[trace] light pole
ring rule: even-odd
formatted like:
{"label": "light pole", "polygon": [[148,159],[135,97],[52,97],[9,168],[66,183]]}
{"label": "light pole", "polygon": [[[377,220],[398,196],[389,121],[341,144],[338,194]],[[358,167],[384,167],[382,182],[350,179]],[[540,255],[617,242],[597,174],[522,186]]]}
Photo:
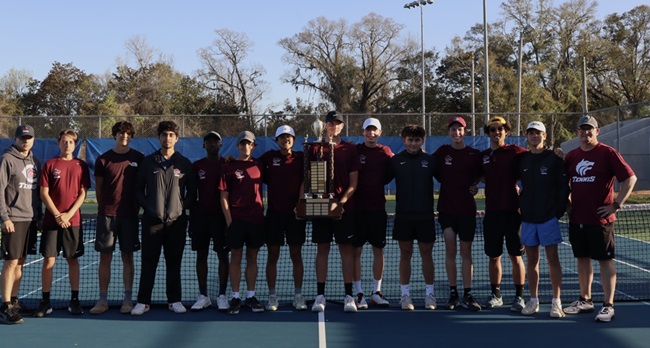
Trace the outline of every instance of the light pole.
{"label": "light pole", "polygon": [[421,30],[421,48],[422,70],[422,127],[426,129],[426,117],[425,80],[425,71],[424,48],[424,31],[423,10],[423,6],[434,3],[434,0],[419,0],[408,3],[403,6],[408,9],[419,7],[420,8]]}
{"label": "light pole", "polygon": [[483,0],[483,6],[484,28],[484,61],[485,77],[484,75],[485,83],[484,87],[485,91],[485,124],[487,124],[489,120],[490,110],[489,87],[489,64],[488,38],[487,15],[487,7],[486,0]]}
{"label": "light pole", "polygon": [[525,34],[530,31],[534,31],[536,29],[532,25],[528,24],[523,28],[521,29],[520,34],[519,46],[518,63],[518,79],[517,102],[517,131],[516,133],[518,137],[520,135],[521,119],[521,100],[522,78],[522,67],[523,45],[523,39]]}

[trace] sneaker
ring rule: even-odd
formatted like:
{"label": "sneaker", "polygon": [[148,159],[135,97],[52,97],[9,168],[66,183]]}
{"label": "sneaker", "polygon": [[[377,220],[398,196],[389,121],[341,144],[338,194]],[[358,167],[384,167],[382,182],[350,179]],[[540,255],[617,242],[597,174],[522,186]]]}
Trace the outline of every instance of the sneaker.
{"label": "sneaker", "polygon": [[270,311],[275,311],[278,309],[279,305],[279,300],[277,295],[275,294],[271,295],[269,295],[267,303],[265,307],[264,306],[265,310]]}
{"label": "sneaker", "polygon": [[357,307],[356,302],[354,297],[349,295],[346,295],[344,299],[344,312],[349,312],[354,313],[352,312],[357,312]]}
{"label": "sneaker", "polygon": [[129,299],[124,299],[120,308],[120,313],[123,314],[130,314],[134,307],[131,300]]}
{"label": "sneaker", "polygon": [[596,321],[603,322],[609,322],[614,318],[615,312],[613,307],[611,306],[603,306],[603,307],[595,318]]}
{"label": "sneaker", "polygon": [[435,310],[437,306],[437,302],[436,299],[433,294],[430,294],[425,297],[425,303],[424,308],[430,310]]}
{"label": "sneaker", "polygon": [[311,310],[313,311],[311,312],[322,312],[325,310],[326,302],[324,295],[318,295],[315,299],[314,303]]}
{"label": "sneaker", "polygon": [[376,291],[378,292],[373,293],[371,297],[370,302],[377,306],[382,307],[388,307],[389,305],[389,300],[388,302],[380,291]]}
{"label": "sneaker", "polygon": [[514,312],[520,312],[524,309],[525,305],[525,303],[524,299],[520,296],[516,296],[512,303],[510,310]]}
{"label": "sneaker", "polygon": [[41,318],[46,316],[52,313],[53,310],[50,302],[41,300],[38,310],[34,312],[33,316]]}
{"label": "sneaker", "polygon": [[574,314],[585,313],[590,312],[594,310],[594,306],[592,302],[586,300],[580,299],[578,300],[573,302],[567,307],[563,308],[564,313],[569,314]]}
{"label": "sneaker", "polygon": [[409,295],[403,295],[400,300],[400,304],[402,309],[405,310],[414,310],[414,305],[413,307],[412,301]]}
{"label": "sneaker", "polygon": [[186,309],[183,304],[179,301],[180,302],[176,302],[168,304],[168,309],[173,312],[179,314],[186,313],[187,310]]}
{"label": "sneaker", "polygon": [[79,315],[83,314],[83,310],[78,299],[72,299],[69,303],[68,311],[73,315]]}
{"label": "sneaker", "polygon": [[539,312],[539,302],[535,303],[532,301],[528,301],[525,305],[525,306],[521,311],[522,314],[528,316],[532,315]]}
{"label": "sneaker", "polygon": [[304,297],[300,294],[296,294],[294,297],[293,303],[293,307],[297,310],[306,310],[307,308],[307,306]]}
{"label": "sneaker", "polygon": [[102,300],[99,300],[94,307],[89,310],[90,314],[96,315],[101,314],[105,312],[109,309],[109,307],[106,301]]}
{"label": "sneaker", "polygon": [[229,309],[230,307],[227,299],[225,295],[221,294],[223,295],[219,295],[217,299],[217,304],[218,310],[225,311]]}
{"label": "sneaker", "polygon": [[264,308],[254,296],[253,297],[247,298],[245,299],[244,306],[249,307],[252,311],[256,313],[260,312],[264,312]]}
{"label": "sneaker", "polygon": [[150,310],[150,305],[147,304],[137,303],[130,313],[130,314],[135,316],[139,316]]}
{"label": "sneaker", "polygon": [[358,293],[357,296],[355,300],[356,308],[359,309],[368,309],[368,303],[367,303],[363,294],[364,293]]}
{"label": "sneaker", "polygon": [[459,298],[457,293],[452,293],[446,305],[447,309],[452,310],[454,310],[459,304]]}
{"label": "sneaker", "polygon": [[206,308],[209,308],[212,304],[210,298],[204,295],[200,294],[198,297],[196,302],[191,306],[191,310],[194,311],[200,311]]}
{"label": "sneaker", "polygon": [[235,315],[239,314],[241,305],[241,299],[239,298],[233,298],[230,303],[229,308],[227,312],[230,315]]}
{"label": "sneaker", "polygon": [[24,322],[23,317],[19,314],[19,309],[15,307],[11,304],[7,305],[3,305],[0,308],[0,323],[9,324],[20,324]]}
{"label": "sneaker", "polygon": [[550,317],[555,318],[562,318],[566,316],[566,315],[562,309],[561,304],[560,302],[553,302],[551,306]]}
{"label": "sneaker", "polygon": [[470,293],[469,293],[463,297],[462,302],[462,306],[471,311],[475,311],[476,312],[481,310],[481,307],[479,303],[474,299],[472,294]]}
{"label": "sneaker", "polygon": [[485,305],[486,308],[493,308],[500,307],[503,305],[503,301],[502,297],[498,297],[494,294],[490,294],[492,295],[490,297]]}
{"label": "sneaker", "polygon": [[12,305],[17,312],[22,315],[32,315],[34,311],[27,306],[21,301],[17,299],[15,299],[11,301]]}

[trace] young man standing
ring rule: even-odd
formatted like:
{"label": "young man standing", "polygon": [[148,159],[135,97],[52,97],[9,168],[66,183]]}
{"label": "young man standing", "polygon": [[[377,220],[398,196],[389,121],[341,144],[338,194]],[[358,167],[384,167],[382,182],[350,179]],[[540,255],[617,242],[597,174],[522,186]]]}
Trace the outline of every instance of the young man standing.
{"label": "young man standing", "polygon": [[77,144],[78,136],[74,130],[68,129],[60,132],[57,139],[61,155],[48,161],[44,164],[39,183],[40,187],[40,196],[46,208],[43,224],[43,231],[41,238],[40,251],[44,258],[42,270],[42,299],[38,310],[33,314],[37,317],[43,317],[51,313],[50,293],[53,275],[53,269],[57,256],[61,250],[68,264],[71,293],[71,300],[67,311],[74,315],[84,314],[79,301],[79,287],[80,269],[78,259],[84,253],[81,226],[81,216],[79,210],[84,201],[87,190],[90,186],[89,170],[85,162],[73,156],[73,152]]}
{"label": "young man standing", "polygon": [[163,248],[166,264],[166,289],[168,309],[176,313],[185,313],[186,309],[181,302],[182,297],[181,278],[181,266],[186,236],[187,219],[185,210],[193,205],[196,199],[196,182],[191,162],[175,150],[179,132],[177,124],[172,121],[162,121],[157,126],[158,139],[161,145],[160,149],[144,158],[137,174],[136,189],[137,200],[144,211],[142,219],[142,262],[137,305],[131,310],[131,315],[141,315],[150,309],[151,297],[161,250]]}
{"label": "young man standing", "polygon": [[226,296],[226,292],[229,273],[229,248],[225,241],[226,222],[221,207],[218,186],[224,164],[224,160],[219,154],[222,143],[221,135],[214,131],[210,131],[203,137],[203,143],[207,156],[197,161],[193,165],[198,184],[198,200],[195,206],[191,209],[190,216],[189,232],[192,240],[192,250],[196,251],[196,271],[199,288],[199,295],[197,300],[191,308],[194,311],[199,311],[212,305],[207,291],[208,265],[208,259],[210,240],[213,240],[213,250],[217,253],[218,261],[219,286],[217,304],[218,310],[227,310],[229,306]]}
{"label": "young man standing", "polygon": [[562,277],[562,272],[558,252],[558,245],[563,241],[558,220],[565,214],[569,189],[564,162],[550,150],[545,149],[546,129],[543,123],[535,121],[529,124],[526,131],[526,139],[531,151],[520,155],[517,171],[522,187],[519,197],[522,223],[521,241],[525,246],[525,250],[527,257],[527,271],[528,285],[531,297],[521,312],[525,315],[531,315],[539,311],[539,301],[538,296],[540,245],[544,246],[548,263],[551,283],[553,294],[550,316],[554,318],[561,318],[565,316],[561,304],[560,296]]}
{"label": "young man standing", "polygon": [[496,116],[491,118],[484,128],[484,132],[490,137],[491,147],[482,152],[482,170],[485,184],[486,206],[486,213],[483,221],[485,242],[484,249],[489,259],[488,267],[492,293],[485,306],[489,308],[499,307],[503,305],[501,293],[502,268],[501,261],[504,239],[512,266],[512,273],[516,294],[510,310],[519,312],[524,308],[523,291],[525,276],[524,264],[522,259],[523,249],[520,239],[520,217],[518,199],[516,169],[516,162],[518,154],[525,152],[524,148],[516,145],[506,144],[505,140],[511,128],[510,124],[502,117]]}
{"label": "young man standing", "polygon": [[90,314],[101,314],[108,310],[108,290],[111,274],[111,263],[116,241],[119,240],[123,270],[124,297],[120,310],[121,314],[129,314],[133,308],[131,299],[134,274],[133,252],[140,250],[139,231],[138,206],[135,194],[136,188],[135,184],[138,167],[144,156],[141,152],[132,149],[128,146],[134,135],[134,129],[132,124],[126,121],[116,122],[112,129],[112,134],[115,140],[114,147],[98,157],[95,163],[95,174],[96,194],[98,205],[97,225],[95,243],[95,250],[100,252],[99,270],[98,270],[100,297],[95,306],[90,310]]}
{"label": "young man standing", "polygon": [[293,267],[294,291],[293,305],[295,309],[303,310],[307,308],[302,292],[304,268],[302,257],[302,247],[305,242],[306,221],[296,219],[294,210],[301,194],[303,175],[304,156],[302,152],[292,150],[295,140],[295,132],[290,126],[284,125],[276,129],[275,138],[280,150],[270,150],[263,154],[260,161],[264,174],[264,181],[267,185],[268,193],[268,205],[264,226],[268,255],[266,274],[269,291],[269,299],[265,309],[271,311],[276,311],[279,305],[279,299],[276,293],[277,263],[280,256],[280,248],[284,243],[286,238]]}
{"label": "young man standing", "polygon": [[[591,295],[591,287],[594,273],[591,259],[597,260],[600,266],[601,282],[604,294],[603,307],[595,318],[597,321],[608,322],[615,317],[613,304],[616,282],[616,271],[613,259],[615,255],[614,223],[617,212],[631,193],[637,180],[633,171],[616,150],[598,141],[600,130],[596,119],[590,116],[583,116],[578,123],[578,136],[580,140],[580,147],[566,154],[565,162],[571,188],[571,197],[568,209],[570,222],[569,229],[569,237],[574,254],[578,262],[578,276],[580,288],[580,298],[564,309],[565,314],[573,314],[592,311],[594,307]],[[620,184],[618,195],[614,197],[613,187],[615,178]]]}
{"label": "young man standing", "polygon": [[253,159],[252,154],[255,147],[255,135],[249,131],[242,131],[237,138],[237,145],[239,152],[237,159],[226,164],[219,185],[221,205],[227,227],[226,240],[231,250],[230,266],[229,271],[233,296],[228,313],[232,315],[239,314],[241,303],[240,293],[241,267],[244,244],[246,248],[246,268],[245,272],[246,284],[248,288],[244,305],[254,312],[263,312],[264,308],[255,297],[255,287],[258,273],[257,256],[260,248],[264,243],[264,216],[261,192],[263,182],[261,169],[257,161]]}
{"label": "young man standing", "polygon": [[15,131],[14,144],[7,148],[0,158],[0,220],[2,224],[2,255],[4,260],[0,280],[2,295],[2,304],[0,308],[0,322],[7,324],[19,324],[24,322],[21,313],[25,314],[28,309],[20,305],[18,298],[18,293],[22,277],[23,267],[27,254],[35,254],[36,249],[37,229],[37,224],[42,218],[42,208],[38,190],[38,177],[40,169],[40,162],[34,156],[31,150],[34,144],[35,136],[34,129],[28,125],[20,125]]}
{"label": "young man standing", "polygon": [[[352,292],[352,286],[354,275],[354,247],[352,243],[355,236],[354,196],[358,183],[358,172],[361,167],[355,145],[341,140],[341,133],[345,125],[343,116],[335,111],[330,111],[326,117],[326,131],[325,140],[329,142],[330,136],[334,145],[334,179],[333,187],[334,198],[338,201],[331,206],[332,211],[342,207],[343,211],[341,220],[325,219],[316,219],[312,220],[313,232],[312,241],[317,244],[316,265],[317,289],[317,296],[311,310],[318,313],[324,311],[326,302],[325,295],[325,287],[328,269],[328,259],[332,237],[338,245],[341,261],[345,295],[344,300],[344,312],[357,312],[357,307]],[[329,150],[326,146],[323,150],[323,157],[330,158]],[[313,158],[317,149],[312,148],[309,155]]]}
{"label": "young man standing", "polygon": [[364,143],[356,145],[361,165],[356,195],[356,219],[357,235],[353,242],[354,248],[354,284],[356,295],[357,309],[367,309],[368,305],[363,293],[361,282],[361,257],[363,245],[367,242],[371,244],[373,253],[372,271],[374,279],[374,288],[369,301],[373,304],[384,307],[388,307],[389,303],[382,294],[381,288],[384,266],[384,255],[383,250],[386,244],[386,238],[387,216],[385,208],[385,197],[384,186],[386,182],[385,176],[390,159],[393,155],[391,149],[378,143],[378,139],[381,135],[381,122],[375,118],[367,118],[363,124]]}
{"label": "young man standing", "polygon": [[423,127],[415,125],[408,125],[402,130],[401,135],[405,150],[391,158],[389,167],[387,180],[396,179],[396,212],[393,233],[393,239],[398,241],[400,252],[399,268],[401,297],[400,303],[402,310],[413,310],[414,308],[410,295],[411,262],[413,251],[413,241],[417,239],[422,263],[422,270],[425,283],[425,309],[434,310],[437,305],[434,293],[434,265],[432,251],[435,240],[435,227],[433,179],[436,171],[436,164],[434,158],[423,151],[426,133]]}
{"label": "young man standing", "polygon": [[[474,239],[476,226],[476,203],[473,196],[476,190],[475,186],[479,180],[481,165],[479,151],[467,146],[464,142],[466,123],[462,117],[452,117],[448,122],[448,133],[452,144],[440,146],[433,155],[436,161],[438,170],[436,178],[441,183],[438,203],[439,221],[445,241],[445,265],[450,288],[450,296],[447,306],[452,311],[459,304],[472,311],[480,311],[481,307],[476,301],[471,293],[473,274],[472,245]],[[457,237],[460,241],[460,252],[462,261],[461,272],[464,286],[462,303],[458,293],[456,260],[457,252]]]}

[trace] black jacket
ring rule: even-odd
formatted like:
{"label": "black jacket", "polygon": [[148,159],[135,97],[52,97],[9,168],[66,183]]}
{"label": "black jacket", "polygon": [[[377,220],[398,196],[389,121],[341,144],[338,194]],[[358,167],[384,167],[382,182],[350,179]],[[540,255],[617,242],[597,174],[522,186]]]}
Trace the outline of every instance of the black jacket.
{"label": "black jacket", "polygon": [[150,218],[156,219],[163,223],[173,222],[185,213],[185,209],[189,209],[195,202],[197,197],[196,193],[197,185],[192,163],[178,152],[173,153],[168,162],[168,167],[164,168],[165,160],[159,151],[157,151],[143,159],[137,174],[136,196],[139,204],[144,210],[144,214]]}
{"label": "black jacket", "polygon": [[547,221],[554,217],[561,218],[566,211],[569,188],[564,161],[549,150],[544,150],[540,155],[527,152],[521,154],[518,159],[518,166],[517,171],[522,187],[519,197],[522,222],[542,223]]}
{"label": "black jacket", "polygon": [[433,179],[436,168],[436,163],[432,156],[423,152],[416,154],[410,154],[406,151],[403,151],[391,158],[388,168],[387,179],[389,181],[395,178],[396,182],[396,218],[415,220],[434,218],[434,188]]}

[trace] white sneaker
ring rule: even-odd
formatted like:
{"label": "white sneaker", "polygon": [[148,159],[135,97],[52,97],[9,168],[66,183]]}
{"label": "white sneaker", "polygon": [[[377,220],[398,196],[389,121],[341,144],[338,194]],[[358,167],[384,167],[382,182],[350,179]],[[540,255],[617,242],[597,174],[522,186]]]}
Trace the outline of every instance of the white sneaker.
{"label": "white sneaker", "polygon": [[131,315],[139,316],[150,310],[150,305],[147,304],[137,303],[135,307],[131,310]]}
{"label": "white sneaker", "polygon": [[566,315],[562,309],[561,304],[560,302],[553,302],[551,306],[550,317],[555,318],[562,318],[566,316]]}
{"label": "white sneaker", "polygon": [[204,295],[200,294],[198,297],[197,301],[192,305],[191,310],[194,311],[200,311],[211,306],[212,304],[210,298]]}
{"label": "white sneaker", "polygon": [[221,294],[217,299],[217,305],[218,309],[224,311],[229,309],[230,307],[228,301],[228,300],[225,295]]}
{"label": "white sneaker", "polygon": [[354,297],[350,296],[351,295],[346,295],[344,299],[344,311],[354,313],[352,312],[357,312],[357,306]]}
{"label": "white sneaker", "polygon": [[573,302],[567,307],[563,308],[564,313],[569,314],[576,314],[590,312],[594,310],[594,308],[593,301],[589,301],[581,299],[578,300]]}
{"label": "white sneaker", "polygon": [[524,308],[521,311],[522,314],[528,316],[532,315],[535,313],[539,312],[539,302],[535,303],[531,300],[526,303]]}
{"label": "white sneaker", "polygon": [[168,309],[173,312],[178,314],[187,312],[186,311],[186,309],[181,302],[176,302],[168,304]]}
{"label": "white sneaker", "polygon": [[315,299],[314,303],[312,307],[312,312],[322,312],[325,310],[326,300],[324,296],[325,295],[318,295]]}
{"label": "white sneaker", "polygon": [[611,306],[605,306],[599,311],[598,315],[595,318],[596,321],[605,322],[609,322],[614,318],[615,314],[614,308]]}
{"label": "white sneaker", "polygon": [[371,302],[380,307],[388,307],[389,305],[389,300],[388,302],[380,291],[376,291],[378,292],[373,293],[370,300]]}
{"label": "white sneaker", "polygon": [[367,303],[363,294],[364,293],[359,293],[356,298],[355,301],[355,302],[357,309],[368,309],[368,303]]}
{"label": "white sneaker", "polygon": [[296,294],[294,297],[293,303],[293,307],[297,310],[306,310],[307,308],[307,306],[304,297],[300,294]]}
{"label": "white sneaker", "polygon": [[425,303],[424,308],[430,310],[435,310],[437,306],[437,302],[436,299],[433,294],[430,294],[425,297]]}
{"label": "white sneaker", "polygon": [[279,300],[277,295],[275,294],[271,295],[269,295],[267,305],[266,303],[265,310],[270,311],[275,311],[278,309],[279,305]]}
{"label": "white sneaker", "polygon": [[400,304],[402,309],[405,310],[414,310],[414,305],[413,307],[412,301],[409,295],[403,295],[400,300]]}

